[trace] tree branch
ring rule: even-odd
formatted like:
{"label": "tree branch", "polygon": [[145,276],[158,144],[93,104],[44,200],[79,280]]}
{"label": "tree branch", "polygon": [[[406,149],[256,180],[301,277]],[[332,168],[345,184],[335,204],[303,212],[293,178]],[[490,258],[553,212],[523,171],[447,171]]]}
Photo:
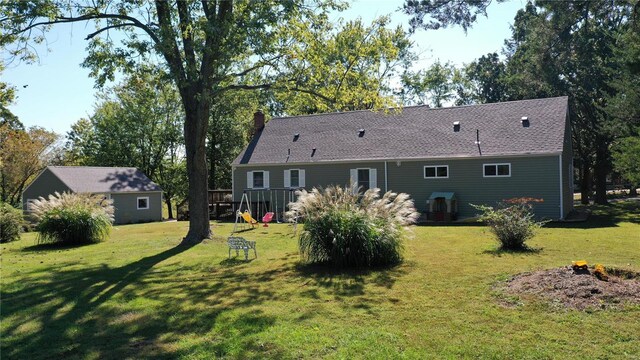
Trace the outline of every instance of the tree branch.
{"label": "tree branch", "polygon": [[329,103],[334,104],[335,100],[328,97],[312,90],[295,87],[277,86],[273,84],[259,84],[255,85],[239,84],[232,84],[234,85],[229,85],[218,90],[218,93],[221,93],[232,90],[255,90],[262,89],[285,90],[299,92],[309,94],[324,100]]}
{"label": "tree branch", "polygon": [[185,94],[186,88],[186,83],[187,79],[182,62],[182,60],[174,34],[171,21],[170,10],[167,3],[163,0],[156,0],[156,10],[160,29],[160,33],[164,41],[164,42],[159,41],[158,45],[161,46],[159,50],[166,60],[175,79],[183,100],[189,98],[189,94]]}
{"label": "tree branch", "polygon": [[177,5],[179,21],[179,26],[181,34],[187,68],[187,77],[190,77],[194,76],[196,68],[196,59],[193,44],[191,21],[187,6],[189,5],[184,1],[177,1]]}
{"label": "tree branch", "polygon": [[86,36],[84,40],[89,40],[101,33],[108,30],[116,28],[124,27],[129,26],[135,26],[135,24],[133,23],[122,23],[124,24],[120,24],[108,26],[100,29]]}

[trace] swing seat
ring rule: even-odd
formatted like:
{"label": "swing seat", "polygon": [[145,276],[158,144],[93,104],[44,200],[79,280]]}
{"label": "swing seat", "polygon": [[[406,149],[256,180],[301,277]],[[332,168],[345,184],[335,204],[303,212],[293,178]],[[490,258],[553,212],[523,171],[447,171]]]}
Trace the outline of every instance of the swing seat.
{"label": "swing seat", "polygon": [[253,227],[253,225],[257,224],[257,220],[254,219],[249,212],[250,211],[246,211],[241,214],[241,215],[244,220],[248,223],[250,223]]}
{"label": "swing seat", "polygon": [[263,227],[268,227],[268,223],[271,222],[274,215],[274,212],[268,212],[263,216],[262,220],[263,224]]}

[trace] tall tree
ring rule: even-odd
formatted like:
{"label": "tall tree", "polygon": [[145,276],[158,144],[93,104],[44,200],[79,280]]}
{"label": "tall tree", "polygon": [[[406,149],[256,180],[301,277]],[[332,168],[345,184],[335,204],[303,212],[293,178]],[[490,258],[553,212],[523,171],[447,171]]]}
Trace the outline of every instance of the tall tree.
{"label": "tall tree", "polygon": [[574,149],[580,161],[580,175],[583,202],[588,202],[592,169],[596,187],[596,203],[606,204],[606,177],[611,168],[611,160],[609,146],[616,135],[610,126],[611,118],[603,109],[607,107],[607,95],[615,90],[610,87],[608,73],[617,67],[612,49],[616,36],[628,21],[631,9],[629,3],[600,0],[576,2],[539,1],[534,5],[530,3],[516,17],[513,28],[513,35],[507,44],[508,61],[507,70],[507,82],[515,98],[527,98],[569,95],[571,121]]}
{"label": "tall tree", "polygon": [[614,169],[620,173],[631,185],[630,191],[631,195],[637,195],[637,188],[640,184],[640,77],[640,2],[636,2],[630,23],[626,24],[626,29],[622,31],[613,46],[615,57],[618,67],[610,73],[611,77],[610,85],[615,91],[610,95],[605,112],[615,120],[615,131],[623,137],[613,143],[612,150]]}
{"label": "tall tree", "polygon": [[297,39],[297,46],[294,50],[296,55],[287,59],[287,66],[308,91],[291,91],[285,88],[273,92],[274,101],[280,105],[277,114],[297,115],[336,111],[344,111],[385,108],[396,105],[390,86],[390,80],[397,76],[400,69],[406,67],[414,58],[411,41],[401,27],[389,29],[390,17],[384,16],[373,20],[368,26],[361,19],[333,24],[326,20],[315,23],[310,28],[303,24],[295,32]]}
{"label": "tall tree", "polygon": [[[23,124],[19,121],[18,117],[11,112],[8,108],[15,100],[15,88],[7,83],[0,81],[0,125],[5,124],[10,124],[11,127],[16,128],[24,129]],[[4,69],[4,65],[0,62],[0,76]]]}
{"label": "tall tree", "polygon": [[[465,32],[471,27],[476,20],[478,15],[487,16],[486,10],[493,0],[405,0],[403,7],[404,13],[410,16],[410,24],[413,29],[433,29],[446,28],[452,25],[461,25]],[[502,2],[506,0],[499,0],[496,2]]]}
{"label": "tall tree", "polygon": [[447,62],[443,64],[438,60],[427,69],[416,72],[406,71],[401,78],[404,90],[402,97],[405,104],[411,105],[415,104],[420,105],[426,104],[432,107],[438,108],[443,106],[445,102],[450,101],[454,96],[455,85],[453,81],[454,73],[454,66]]}
{"label": "tall tree", "polygon": [[490,53],[481,57],[467,65],[464,70],[464,74],[469,81],[471,95],[477,103],[491,103],[505,101],[509,100],[507,89],[505,82],[506,70],[506,65],[499,57],[497,53]]}
{"label": "tall tree", "polygon": [[631,184],[630,195],[637,195],[637,189],[640,185],[640,138],[637,133],[635,136],[622,138],[615,142],[612,147],[614,168],[621,174],[623,178]]}
{"label": "tall tree", "polygon": [[183,192],[176,188],[177,184],[171,176],[178,174],[179,164],[183,161],[184,145],[181,129],[183,122],[183,113],[179,96],[169,82],[164,78],[162,73],[141,71],[136,74],[128,77],[119,85],[99,96],[99,102],[90,120],[80,120],[72,126],[72,130],[68,133],[67,150],[69,160],[82,165],[105,166],[126,166],[137,167],[163,188],[165,201],[169,211],[169,217],[173,219],[172,202],[176,199],[176,195]]}
{"label": "tall tree", "polygon": [[0,168],[0,201],[9,203],[14,206],[20,205],[22,191],[46,166],[54,164],[58,156],[59,147],[55,146],[59,135],[39,127],[32,127],[26,130],[12,128],[9,123],[0,124]]}
{"label": "tall tree", "polygon": [[[184,135],[186,146],[187,171],[189,176],[189,204],[190,218],[189,231],[183,242],[196,243],[211,235],[208,216],[206,145],[211,106],[218,101],[224,92],[236,89],[255,89],[286,85],[293,91],[302,85],[295,82],[296,78],[281,70],[284,60],[292,55],[292,29],[298,29],[305,22],[311,25],[318,19],[325,17],[329,9],[334,7],[331,2],[306,3],[301,0],[276,0],[176,1],[134,2],[125,0],[113,1],[64,1],[47,0],[3,3],[0,8],[4,44],[9,42],[17,44],[10,53],[26,59],[29,54],[27,42],[40,39],[32,36],[32,31],[37,29],[46,32],[53,24],[75,22],[92,22],[97,28],[86,37],[91,41],[86,65],[92,68],[100,81],[111,78],[116,69],[124,69],[140,61],[147,62],[154,54],[163,60],[179,92],[185,115]],[[111,38],[100,36],[114,30],[122,31],[128,36],[118,45]],[[263,84],[248,84],[244,80],[253,73],[267,74]]]}
{"label": "tall tree", "polygon": [[232,185],[231,163],[247,143],[252,132],[253,126],[253,114],[264,105],[265,100],[260,98],[259,94],[255,92],[231,92],[224,95],[224,100],[219,102],[212,107],[208,137],[207,159],[209,166],[209,189],[229,189]]}

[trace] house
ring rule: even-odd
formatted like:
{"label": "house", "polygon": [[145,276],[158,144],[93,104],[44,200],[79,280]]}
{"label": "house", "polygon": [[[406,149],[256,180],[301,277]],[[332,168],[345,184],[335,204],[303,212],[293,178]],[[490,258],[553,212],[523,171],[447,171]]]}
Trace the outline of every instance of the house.
{"label": "house", "polygon": [[23,210],[28,213],[30,203],[41,196],[47,198],[50,194],[67,192],[80,193],[103,194],[108,198],[112,199],[115,210],[115,224],[121,224],[156,221],[162,220],[162,189],[137,168],[115,167],[52,166],[48,166],[38,176],[23,192]]}
{"label": "house", "polygon": [[567,97],[549,98],[444,108],[430,108],[426,106],[414,106],[387,112],[357,111],[277,118],[272,119],[265,127],[264,115],[260,111],[254,115],[255,136],[233,163],[233,198],[239,202],[244,190],[255,194],[263,191],[262,199],[280,192],[267,193],[273,189],[356,184],[364,189],[378,187],[383,191],[406,192],[413,198],[417,209],[436,221],[476,216],[477,212],[470,204],[494,205],[502,200],[517,197],[542,198],[543,202],[533,205],[537,217],[563,219],[573,207],[572,152]]}

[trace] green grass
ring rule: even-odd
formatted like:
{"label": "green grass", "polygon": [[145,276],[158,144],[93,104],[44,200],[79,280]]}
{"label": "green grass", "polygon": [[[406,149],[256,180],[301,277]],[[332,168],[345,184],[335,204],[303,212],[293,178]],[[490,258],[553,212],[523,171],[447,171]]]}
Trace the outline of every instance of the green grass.
{"label": "green grass", "polygon": [[582,312],[564,309],[532,299],[521,299],[518,306],[503,307],[505,300],[494,284],[520,272],[563,266],[579,259],[640,271],[640,213],[637,206],[626,203],[597,209],[589,223],[551,224],[529,243],[543,250],[533,253],[500,253],[486,228],[473,225],[415,227],[406,247],[406,261],[399,267],[374,271],[341,272],[299,265],[296,242],[287,225],[274,225],[241,234],[258,242],[258,259],[248,262],[227,259],[225,239],[233,224],[214,225],[215,238],[190,248],[177,246],[187,229],[187,223],[159,223],[116,227],[108,242],[74,248],[35,246],[35,234],[24,234],[21,241],[2,245],[1,359],[80,358],[144,359],[171,358],[203,359],[218,358],[345,358],[580,358],[637,358],[640,353],[640,306],[617,310]]}

